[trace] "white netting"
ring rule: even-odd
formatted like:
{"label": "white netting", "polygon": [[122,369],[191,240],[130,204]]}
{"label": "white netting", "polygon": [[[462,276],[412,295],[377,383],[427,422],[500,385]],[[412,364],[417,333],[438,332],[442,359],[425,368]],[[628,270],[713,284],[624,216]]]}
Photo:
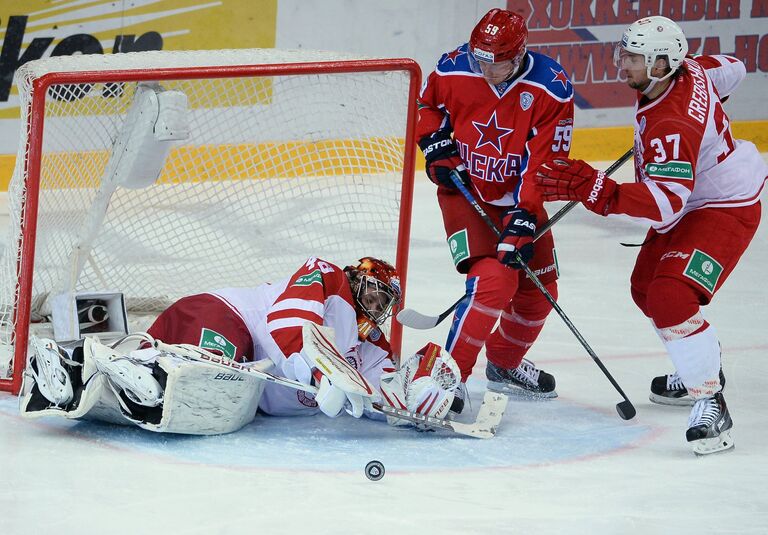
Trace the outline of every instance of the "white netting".
{"label": "white netting", "polygon": [[[34,81],[49,72],[142,70],[140,83],[117,81],[53,85],[46,92],[32,299],[32,320],[39,320],[50,313],[50,298],[60,292],[123,291],[131,310],[160,310],[178,297],[223,286],[250,286],[289,275],[308,256],[317,255],[344,266],[370,254],[394,262],[397,248],[409,97],[409,74],[403,70],[336,73],[315,69],[289,75],[242,74],[194,74],[204,66],[236,66],[347,60],[352,58],[305,51],[241,50],[205,52],[150,52],[97,56],[59,57],[28,63],[18,70],[23,125],[27,124]],[[176,91],[186,95],[189,138],[174,142],[156,182],[142,189],[104,188],[109,169],[122,155],[117,150],[135,93],[150,84],[158,91]],[[26,181],[30,141],[28,137],[19,154],[9,193],[10,232],[0,270],[0,310],[2,314],[0,379],[9,373],[18,287],[17,271],[25,238],[21,233],[22,204],[28,192]],[[162,68],[193,68],[185,79],[163,79]]]}

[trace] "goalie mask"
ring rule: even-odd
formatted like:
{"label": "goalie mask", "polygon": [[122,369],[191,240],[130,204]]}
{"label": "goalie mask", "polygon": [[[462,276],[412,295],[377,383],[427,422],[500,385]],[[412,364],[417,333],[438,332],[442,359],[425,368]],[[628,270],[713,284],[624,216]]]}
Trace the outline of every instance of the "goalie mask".
{"label": "goalie mask", "polygon": [[390,264],[382,260],[371,257],[360,258],[358,265],[345,268],[349,279],[355,306],[358,313],[358,329],[360,338],[364,340],[376,326],[383,324],[392,313],[393,307],[400,303],[401,297],[400,278],[395,268]]}

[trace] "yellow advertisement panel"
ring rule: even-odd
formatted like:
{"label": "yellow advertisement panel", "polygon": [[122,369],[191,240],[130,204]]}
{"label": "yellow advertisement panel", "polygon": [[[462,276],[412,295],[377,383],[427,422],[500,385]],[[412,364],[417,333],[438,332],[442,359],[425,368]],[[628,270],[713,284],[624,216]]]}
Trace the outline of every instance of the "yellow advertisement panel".
{"label": "yellow advertisement panel", "polygon": [[47,0],[26,0],[22,2],[0,2],[0,41],[3,45],[0,61],[0,186],[4,189],[12,173],[18,141],[19,100],[16,87],[12,83],[14,74],[20,65],[32,60],[52,56],[75,54],[106,54],[150,50],[184,50],[237,48],[273,48],[275,44],[277,7],[277,0],[74,0],[58,2]]}
{"label": "yellow advertisement panel", "polygon": [[2,60],[0,69],[0,119],[18,118],[18,101],[15,87],[10,86],[14,71],[22,64],[38,58],[58,55],[114,53],[150,50],[183,50],[237,48],[274,48],[277,7],[277,0],[221,0],[215,1],[193,0],[105,0],[86,2],[79,0],[51,4],[50,0],[28,0],[19,3],[3,3],[0,9],[0,38],[2,42]]}

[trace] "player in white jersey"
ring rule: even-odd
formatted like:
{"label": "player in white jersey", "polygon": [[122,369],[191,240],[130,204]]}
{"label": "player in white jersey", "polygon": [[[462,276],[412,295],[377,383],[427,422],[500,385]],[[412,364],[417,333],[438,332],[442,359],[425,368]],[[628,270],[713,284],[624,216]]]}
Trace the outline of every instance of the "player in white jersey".
{"label": "player in white jersey", "polygon": [[[21,411],[24,416],[60,415],[69,418],[85,417],[138,425],[153,431],[199,434],[233,432],[252,420],[257,409],[271,415],[325,414],[334,418],[345,410],[357,418],[364,415],[383,417],[372,411],[372,402],[382,399],[396,408],[441,417],[448,411],[460,375],[456,367],[453,382],[443,374],[438,382],[423,378],[432,372],[423,356],[428,354],[451,367],[451,356],[430,345],[400,370],[395,369],[391,348],[380,328],[402,297],[396,268],[381,260],[369,256],[343,270],[332,263],[312,257],[288,278],[253,288],[229,288],[182,298],[162,313],[144,335],[134,335],[118,346],[105,346],[88,337],[68,352],[50,340],[35,339],[21,397]],[[332,328],[333,339],[322,340],[338,358],[336,362],[319,361],[307,341],[307,323]],[[248,367],[292,381],[299,388],[291,388],[248,373]]]}
{"label": "player in white jersey", "polygon": [[730,433],[732,422],[722,391],[726,379],[721,370],[721,350],[716,332],[703,316],[699,306],[708,304],[736,265],[752,239],[760,221],[760,195],[768,172],[768,168],[753,143],[734,139],[721,102],[729,97],[746,75],[745,67],[739,60],[726,56],[687,56],[687,42],[680,26],[665,17],[655,16],[636,21],[626,31],[616,49],[615,61],[628,85],[638,91],[635,126],[635,183],[618,184],[580,160],[558,159],[543,164],[537,172],[537,182],[547,200],[578,200],[597,215],[622,215],[651,225],[641,249],[630,281],[633,300],[651,322],[663,342],[677,372],[652,380],[650,401],[666,404],[694,404],[685,436],[697,454],[726,450],[734,445]]}

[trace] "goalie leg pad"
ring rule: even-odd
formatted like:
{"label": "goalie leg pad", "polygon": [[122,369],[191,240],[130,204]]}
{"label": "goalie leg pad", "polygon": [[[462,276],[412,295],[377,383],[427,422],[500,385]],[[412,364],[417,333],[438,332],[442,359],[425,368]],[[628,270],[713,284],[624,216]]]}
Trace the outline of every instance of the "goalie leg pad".
{"label": "goalie leg pad", "polygon": [[149,431],[202,435],[222,434],[236,431],[252,421],[254,417],[265,386],[266,381],[251,375],[225,370],[207,363],[192,361],[165,352],[158,358],[158,365],[167,375],[161,418],[156,422],[141,422],[136,424]]}
{"label": "goalie leg pad", "polygon": [[[145,365],[153,361],[156,355],[143,355],[144,360],[137,360],[132,351],[117,351],[87,337],[81,346],[73,350],[72,358],[52,341],[40,339],[33,343],[34,354],[32,361],[49,357],[47,364],[51,370],[66,372],[71,391],[66,404],[58,404],[51,399],[50,386],[40,387],[41,373],[32,366],[27,371],[20,396],[20,411],[23,417],[32,418],[47,416],[57,416],[73,419],[83,418],[122,424],[133,423],[137,421],[127,404],[139,402],[151,407],[157,406],[162,400],[162,387],[152,375],[151,369]],[[52,357],[60,355],[59,364],[54,363]]]}
{"label": "goalie leg pad", "polygon": [[[57,416],[72,419],[85,419],[127,425],[132,424],[154,432],[166,432],[204,435],[229,433],[240,429],[254,418],[266,381],[254,375],[240,373],[236,370],[226,370],[204,362],[192,361],[163,350],[155,359],[155,375],[160,378],[158,385],[162,394],[160,405],[152,406],[139,404],[135,393],[128,395],[126,390],[119,389],[107,373],[98,371],[93,358],[85,356],[88,377],[81,383],[77,382],[73,401],[65,408],[53,406],[38,390],[33,375],[26,375],[20,398],[21,415],[27,418]],[[89,347],[88,351],[102,351],[108,355],[110,348]],[[136,358],[137,352],[130,352]]]}
{"label": "goalie leg pad", "polygon": [[30,376],[30,380],[34,381],[40,393],[56,407],[64,407],[73,400],[73,389],[70,374],[71,367],[67,369],[64,364],[68,357],[53,340],[41,338],[32,337],[30,341],[31,353],[27,372]]}
{"label": "goalie leg pad", "polygon": [[126,355],[108,346],[102,344],[90,338],[86,338],[83,346],[84,358],[84,369],[91,370],[91,362],[96,370],[106,375],[114,387],[116,395],[120,396],[121,391],[133,403],[149,407],[156,407],[162,403],[163,393],[163,388],[152,373],[152,367],[160,352],[153,348],[132,351]]}
{"label": "goalie leg pad", "polygon": [[20,397],[20,412],[22,417],[31,419],[40,417],[55,416],[71,419],[79,419],[84,418],[121,424],[129,423],[121,413],[120,405],[108,384],[107,378],[101,374],[97,374],[84,384],[75,389],[72,402],[65,407],[52,406],[40,393],[31,375],[25,376]]}

